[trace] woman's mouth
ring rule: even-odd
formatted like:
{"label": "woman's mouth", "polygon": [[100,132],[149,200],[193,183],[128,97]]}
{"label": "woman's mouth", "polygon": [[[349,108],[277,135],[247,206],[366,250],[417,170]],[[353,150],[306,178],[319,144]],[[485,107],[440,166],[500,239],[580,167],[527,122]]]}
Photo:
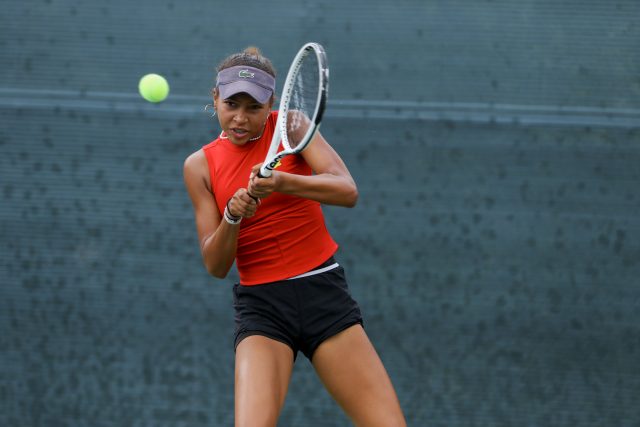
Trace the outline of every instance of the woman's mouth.
{"label": "woman's mouth", "polygon": [[245,136],[249,134],[249,133],[247,130],[239,128],[233,128],[229,130],[235,137],[240,139],[245,137]]}

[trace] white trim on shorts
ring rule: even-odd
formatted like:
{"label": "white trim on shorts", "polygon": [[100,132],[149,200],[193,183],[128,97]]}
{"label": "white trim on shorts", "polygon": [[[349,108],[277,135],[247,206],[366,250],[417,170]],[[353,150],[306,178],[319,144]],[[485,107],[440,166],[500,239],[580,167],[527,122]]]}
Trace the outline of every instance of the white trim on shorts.
{"label": "white trim on shorts", "polygon": [[295,276],[287,279],[285,280],[290,280],[307,277],[323,273],[331,270],[338,267],[339,265],[337,262],[336,263],[329,265],[329,266],[314,270],[309,271],[300,275]]}

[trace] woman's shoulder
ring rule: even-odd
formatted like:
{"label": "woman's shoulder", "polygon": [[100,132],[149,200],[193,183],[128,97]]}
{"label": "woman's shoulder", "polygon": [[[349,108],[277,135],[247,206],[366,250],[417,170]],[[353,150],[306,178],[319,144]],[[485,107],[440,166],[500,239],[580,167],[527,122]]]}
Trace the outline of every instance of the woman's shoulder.
{"label": "woman's shoulder", "polygon": [[187,157],[184,162],[184,174],[186,175],[201,174],[207,171],[208,167],[205,153],[203,148],[194,152]]}
{"label": "woman's shoulder", "polygon": [[210,142],[203,146],[198,150],[194,152],[187,157],[185,161],[185,167],[195,167],[199,166],[206,165],[207,161],[207,152],[211,151],[220,145],[219,142],[220,138],[216,138],[216,139]]}
{"label": "woman's shoulder", "polygon": [[189,192],[198,192],[203,183],[208,191],[211,191],[210,187],[209,167],[204,149],[200,149],[187,157],[184,162],[183,175],[185,183]]}
{"label": "woman's shoulder", "polygon": [[194,163],[198,163],[205,159],[206,158],[204,150],[206,148],[202,148],[197,150],[189,155],[185,160],[185,165],[190,164],[188,165],[193,165]]}

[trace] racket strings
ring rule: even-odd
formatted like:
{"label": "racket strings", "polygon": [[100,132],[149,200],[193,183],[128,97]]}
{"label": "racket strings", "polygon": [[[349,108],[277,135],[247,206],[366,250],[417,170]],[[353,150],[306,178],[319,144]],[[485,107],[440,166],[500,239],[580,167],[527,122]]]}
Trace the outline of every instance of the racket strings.
{"label": "racket strings", "polygon": [[313,121],[318,99],[319,89],[319,65],[315,53],[310,53],[304,59],[301,64],[293,84],[290,97],[289,110],[286,119],[287,142],[290,148],[294,149],[304,141],[310,127],[314,125]]}

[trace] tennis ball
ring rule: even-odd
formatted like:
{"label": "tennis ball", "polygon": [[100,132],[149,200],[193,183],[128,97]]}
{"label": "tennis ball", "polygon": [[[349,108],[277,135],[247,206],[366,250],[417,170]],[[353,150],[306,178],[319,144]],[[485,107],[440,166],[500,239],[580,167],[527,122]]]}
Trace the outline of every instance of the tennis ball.
{"label": "tennis ball", "polygon": [[169,95],[169,85],[165,78],[157,74],[147,74],[140,79],[138,87],[140,95],[147,101],[155,103],[163,101]]}

